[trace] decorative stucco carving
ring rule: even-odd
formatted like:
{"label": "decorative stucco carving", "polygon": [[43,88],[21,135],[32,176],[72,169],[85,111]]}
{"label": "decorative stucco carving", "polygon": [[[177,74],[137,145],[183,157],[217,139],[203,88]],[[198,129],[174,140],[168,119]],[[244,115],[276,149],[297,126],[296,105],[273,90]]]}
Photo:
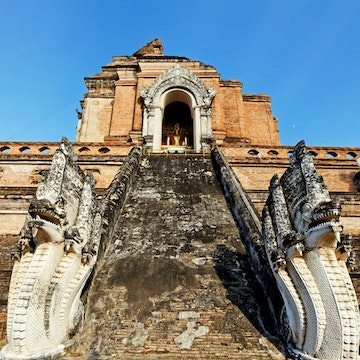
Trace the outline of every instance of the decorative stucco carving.
{"label": "decorative stucco carving", "polygon": [[115,83],[118,79],[118,76],[115,77],[111,74],[110,78],[85,78],[85,83],[89,91],[87,96],[93,96],[97,95],[102,97],[107,96],[113,97],[115,93]]}
{"label": "decorative stucco carving", "polygon": [[50,171],[39,186],[35,197],[31,202],[25,223],[21,231],[18,246],[12,250],[14,264],[9,293],[7,330],[8,344],[1,350],[1,356],[5,359],[52,359],[60,355],[65,347],[71,343],[71,337],[81,325],[83,314],[83,308],[80,295],[95,263],[97,257],[102,219],[102,211],[94,190],[95,183],[92,174],[85,175],[76,163],[76,157],[68,140],[64,138],[54,156]]}
{"label": "decorative stucco carving", "polygon": [[160,96],[167,90],[173,88],[180,88],[188,90],[194,95],[197,105],[209,108],[216,93],[215,89],[211,86],[208,90],[203,82],[194,74],[180,65],[176,64],[157,78],[156,78],[149,89],[143,88],[140,92],[140,96],[143,98],[145,107],[148,108],[158,103]]}
{"label": "decorative stucco carving", "polygon": [[263,212],[263,237],[268,258],[279,289],[284,301],[284,328],[289,330],[288,342],[300,359],[357,359],[359,342],[359,316],[356,295],[347,268],[346,262],[349,255],[349,237],[341,238],[342,227],[339,221],[341,209],[339,201],[331,199],[322,178],[317,174],[311,154],[306,152],[305,142],[301,142],[295,147],[291,160],[291,164],[280,179],[276,175],[272,179],[269,190],[269,196]]}

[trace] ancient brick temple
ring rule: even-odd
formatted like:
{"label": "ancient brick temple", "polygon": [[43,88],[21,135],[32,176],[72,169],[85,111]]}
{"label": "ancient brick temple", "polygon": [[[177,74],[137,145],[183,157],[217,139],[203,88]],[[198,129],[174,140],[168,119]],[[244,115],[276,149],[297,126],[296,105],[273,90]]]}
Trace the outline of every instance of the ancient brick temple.
{"label": "ancient brick temple", "polygon": [[185,57],[165,55],[160,39],[155,39],[130,56],[114,56],[111,63],[102,67],[101,73],[85,78],[88,91],[81,103],[75,142],[0,142],[0,340],[1,356],[7,359],[66,358],[93,359],[286,359],[357,359],[358,345],[358,307],[354,288],[359,299],[360,193],[360,148],[307,147],[301,142],[294,148],[280,145],[277,120],[272,113],[271,98],[263,94],[242,94],[242,82],[222,79],[214,67]]}

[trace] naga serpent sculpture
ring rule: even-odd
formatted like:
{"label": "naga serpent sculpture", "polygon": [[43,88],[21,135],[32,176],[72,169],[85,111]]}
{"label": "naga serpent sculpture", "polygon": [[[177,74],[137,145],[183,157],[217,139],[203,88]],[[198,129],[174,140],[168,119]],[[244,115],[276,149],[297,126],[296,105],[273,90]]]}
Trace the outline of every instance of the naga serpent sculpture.
{"label": "naga serpent sculpture", "polygon": [[284,302],[284,327],[288,328],[288,343],[297,357],[303,359],[358,359],[359,343],[359,314],[356,296],[349,274],[346,263],[349,252],[347,244],[341,238],[342,227],[339,221],[341,210],[340,202],[336,199],[331,200],[322,178],[316,172],[311,154],[307,152],[304,142],[300,142],[295,148],[291,158],[291,164],[280,179],[275,175],[270,183],[269,196],[263,211],[262,221],[263,227],[263,237],[267,255],[276,281]]}
{"label": "naga serpent sculpture", "polygon": [[20,234],[20,239],[17,246],[12,252],[14,264],[9,293],[7,330],[8,344],[2,349],[1,354],[4,359],[22,359],[55,358],[61,355],[65,348],[71,344],[71,336],[81,324],[84,311],[80,298],[84,286],[96,261],[101,232],[102,212],[94,191],[95,183],[91,173],[85,175],[75,162],[76,157],[68,140],[64,138],[53,159],[50,171],[39,186],[35,197],[31,202],[26,220]]}

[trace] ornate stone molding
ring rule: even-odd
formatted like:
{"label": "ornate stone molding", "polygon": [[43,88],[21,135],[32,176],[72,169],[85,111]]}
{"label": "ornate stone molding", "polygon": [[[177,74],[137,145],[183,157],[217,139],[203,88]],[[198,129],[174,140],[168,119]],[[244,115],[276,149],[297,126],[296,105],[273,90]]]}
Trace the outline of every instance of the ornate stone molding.
{"label": "ornate stone molding", "polygon": [[116,87],[115,83],[117,79],[117,78],[113,79],[99,78],[85,78],[85,83],[89,91],[88,95],[92,95],[96,94],[104,96],[105,95],[109,96],[113,96],[115,93],[115,87]]}
{"label": "ornate stone molding", "polygon": [[213,87],[207,89],[203,82],[194,74],[177,63],[170,69],[161,75],[154,81],[149,89],[144,88],[140,90],[140,95],[143,99],[145,107],[148,108],[155,105],[158,101],[160,96],[167,90],[173,88],[180,88],[188,90],[194,95],[198,106],[202,106],[208,108],[210,107],[212,100],[217,93]]}

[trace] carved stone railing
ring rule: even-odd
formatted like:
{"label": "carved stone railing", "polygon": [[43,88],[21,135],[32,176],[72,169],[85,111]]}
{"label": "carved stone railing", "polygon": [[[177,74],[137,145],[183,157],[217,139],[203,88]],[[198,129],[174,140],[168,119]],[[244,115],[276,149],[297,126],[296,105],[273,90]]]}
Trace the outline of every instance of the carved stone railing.
{"label": "carved stone railing", "polygon": [[104,211],[103,224],[104,232],[108,232],[107,239],[112,237],[108,234],[112,231],[114,223],[118,217],[117,214],[121,209],[126,197],[128,191],[135,175],[138,169],[142,153],[141,147],[133,147],[125,161],[115,176],[105,193],[102,202]]}

